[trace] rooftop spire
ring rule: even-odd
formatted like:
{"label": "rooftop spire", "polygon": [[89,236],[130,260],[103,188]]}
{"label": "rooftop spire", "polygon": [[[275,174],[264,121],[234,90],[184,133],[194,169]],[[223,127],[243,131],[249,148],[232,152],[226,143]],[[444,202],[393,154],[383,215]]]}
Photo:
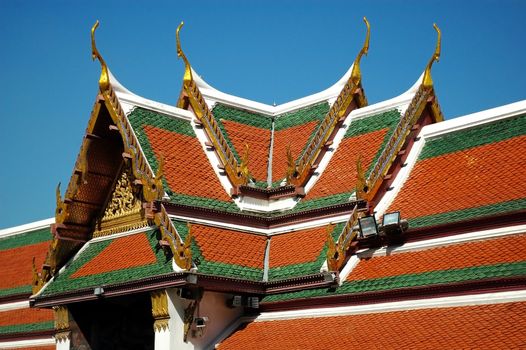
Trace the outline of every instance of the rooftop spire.
{"label": "rooftop spire", "polygon": [[358,85],[361,80],[361,76],[360,63],[361,58],[364,54],[367,55],[369,47],[370,35],[370,26],[368,21],[365,16],[363,19],[366,25],[367,29],[366,38],[363,46],[361,50],[357,56],[354,62],[353,67],[351,74],[351,78],[354,84]]}
{"label": "rooftop spire", "polygon": [[186,83],[186,81],[191,81],[192,79],[191,67],[189,62],[181,47],[180,37],[179,33],[184,24],[184,21],[182,21],[176,30],[176,31],[177,53],[178,57],[182,58],[185,64],[185,71],[183,79]]}
{"label": "rooftop spire", "polygon": [[441,50],[441,32],[437,25],[433,23],[433,26],[437,33],[437,41],[435,51],[429,61],[426,67],[423,79],[423,85],[426,87],[432,87],[433,85],[433,81],[431,75],[431,68],[434,62],[435,61],[439,61]]}
{"label": "rooftop spire", "polygon": [[100,63],[102,68],[101,73],[99,80],[99,86],[101,91],[106,91],[109,87],[109,76],[108,69],[106,63],[97,49],[95,39],[95,32],[99,25],[98,19],[91,29],[92,60],[98,59]]}

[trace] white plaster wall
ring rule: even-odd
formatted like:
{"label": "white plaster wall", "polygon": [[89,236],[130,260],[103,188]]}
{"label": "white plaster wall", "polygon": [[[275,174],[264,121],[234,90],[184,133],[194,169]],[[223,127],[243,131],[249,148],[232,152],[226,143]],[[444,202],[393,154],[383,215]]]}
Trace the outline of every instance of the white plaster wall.
{"label": "white plaster wall", "polygon": [[226,304],[231,295],[206,291],[204,294],[199,307],[199,316],[196,310],[196,317],[209,317],[204,335],[198,338],[192,337],[192,331],[189,335],[187,344],[183,342],[183,325],[184,309],[190,302],[190,300],[183,299],[177,296],[177,289],[167,289],[169,300],[169,307],[170,319],[169,323],[170,335],[170,349],[176,349],[180,350],[191,349],[205,349],[220,335],[222,331],[230,325],[243,314],[243,308],[229,308]]}
{"label": "white plaster wall", "polygon": [[171,335],[169,327],[168,329],[163,330],[159,331],[155,331],[155,338],[154,349],[157,350],[170,350],[170,337]]}
{"label": "white plaster wall", "polygon": [[69,339],[65,339],[67,340],[57,341],[56,346],[56,350],[69,350],[70,348],[70,341]]}

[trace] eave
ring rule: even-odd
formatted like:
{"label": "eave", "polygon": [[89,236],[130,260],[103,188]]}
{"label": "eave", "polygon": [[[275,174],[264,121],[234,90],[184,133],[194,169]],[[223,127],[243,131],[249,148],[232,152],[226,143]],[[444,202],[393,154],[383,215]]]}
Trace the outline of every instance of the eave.
{"label": "eave", "polygon": [[353,201],[320,208],[290,213],[279,214],[275,216],[270,216],[256,215],[245,212],[241,213],[233,213],[212,209],[186,205],[166,202],[163,203],[169,215],[186,218],[209,220],[221,223],[242,225],[247,227],[268,229],[320,219],[332,217],[350,213],[358,202],[358,209],[365,209],[367,205],[365,201]]}
{"label": "eave", "polygon": [[453,283],[428,285],[379,291],[305,298],[274,302],[261,303],[260,308],[261,312],[272,311],[302,309],[349,305],[370,304],[408,300],[417,299],[426,299],[440,297],[467,295],[509,291],[524,290],[526,287],[526,276],[516,276],[518,277],[489,278],[478,280]]}

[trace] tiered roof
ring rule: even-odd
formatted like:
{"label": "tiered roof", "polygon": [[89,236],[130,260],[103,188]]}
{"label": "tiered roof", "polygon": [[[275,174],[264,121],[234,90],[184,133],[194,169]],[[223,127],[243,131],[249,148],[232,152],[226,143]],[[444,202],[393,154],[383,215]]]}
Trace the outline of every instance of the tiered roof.
{"label": "tiered roof", "polygon": [[31,260],[35,259],[35,266],[40,266],[44,261],[51,238],[50,228],[45,228],[0,238],[0,264],[3,268],[2,277],[0,280],[0,299],[9,298],[26,298],[32,294],[33,273]]}
{"label": "tiered roof", "polygon": [[388,349],[403,348],[414,349],[471,348],[486,349],[521,348],[526,341],[526,333],[519,331],[526,329],[526,322],[523,315],[526,310],[526,302],[515,302],[502,304],[433,308],[388,312],[370,313],[342,316],[318,317],[304,317],[292,319],[282,319],[251,322],[240,327],[238,331],[219,345],[217,349],[228,350],[253,348],[262,349],[346,349],[350,346],[362,349]]}
{"label": "tiered roof", "polygon": [[523,155],[524,151],[526,123],[526,114],[521,114],[513,117],[441,135],[427,140],[409,177],[388,210],[400,210],[409,221],[411,227],[431,226],[512,212],[524,209],[526,202],[526,177],[519,169],[524,169],[526,160]]}
{"label": "tiered roof", "polygon": [[[390,340],[385,344],[416,348],[449,345],[450,337],[434,344],[445,331],[449,313],[465,326],[462,334],[471,338],[469,345],[486,347],[489,331],[505,319],[513,320],[518,328],[526,329],[517,319],[525,302],[469,306],[469,301],[456,308],[425,308],[417,310],[316,317],[303,313],[300,320],[271,320],[273,311],[337,304],[341,306],[464,294],[523,289],[526,276],[525,234],[524,221],[526,179],[519,170],[525,167],[526,106],[524,102],[487,113],[483,120],[474,121],[473,116],[435,126],[442,118],[430,75],[431,66],[440,54],[440,35],[437,48],[423,75],[405,94],[367,107],[357,63],[368,47],[368,41],[342,80],[324,92],[281,106],[268,106],[221,93],[209,86],[192,70],[179,45],[178,52],[186,63],[183,89],[177,107],[163,105],[132,94],[116,81],[93,43],[93,54],[102,64],[99,92],[73,175],[64,199],[58,193],[56,222],[52,227],[52,242],[48,231],[19,236],[16,242],[0,241],[1,258],[13,266],[13,277],[3,282],[6,296],[28,293],[32,281],[20,277],[16,270],[33,254],[45,270],[33,282],[42,289],[31,298],[35,305],[46,307],[94,299],[93,289],[102,286],[106,297],[165,288],[187,286],[214,291],[259,296],[264,317],[241,327],[219,346],[226,349],[266,345],[270,348],[327,348],[334,340],[353,339],[359,347],[382,344],[377,338]],[[381,215],[398,209],[411,227],[397,247],[381,248],[356,236],[356,220],[363,215]],[[409,337],[396,326],[409,321],[416,335]],[[516,335],[496,342],[518,344],[525,339]],[[296,326],[302,339],[289,338]]]}
{"label": "tiered roof", "polygon": [[51,336],[54,332],[54,318],[52,310],[42,309],[30,309],[28,299],[32,292],[34,285],[34,266],[40,266],[45,260],[51,238],[49,225],[51,221],[47,220],[33,225],[29,225],[0,231],[0,263],[2,267],[0,282],[0,348],[5,342],[14,344],[17,340],[26,339],[35,345],[34,349],[45,350],[54,342]]}

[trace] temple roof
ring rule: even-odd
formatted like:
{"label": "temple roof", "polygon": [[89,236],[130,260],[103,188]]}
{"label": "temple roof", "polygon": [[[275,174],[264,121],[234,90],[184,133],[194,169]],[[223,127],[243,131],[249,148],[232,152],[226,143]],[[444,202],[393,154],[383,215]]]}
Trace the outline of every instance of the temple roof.
{"label": "temple roof", "polygon": [[467,305],[437,308],[431,307],[410,310],[353,314],[321,317],[297,317],[289,319],[264,319],[241,325],[236,332],[216,347],[223,350],[245,349],[249,348],[260,349],[345,349],[350,347],[362,349],[383,349],[406,348],[414,349],[465,348],[482,348],[486,349],[509,348],[520,348],[526,341],[526,323],[523,315],[526,310],[526,302],[514,302],[490,305]]}
{"label": "temple roof", "polygon": [[0,266],[2,266],[2,272],[0,280],[0,299],[9,299],[13,300],[26,298],[32,294],[33,273],[32,266],[32,260],[35,259],[35,266],[41,266],[45,259],[49,244],[52,237],[49,226],[51,221],[46,220],[27,229],[22,229],[20,234],[14,230],[11,234],[8,229],[4,230],[0,235]]}
{"label": "temple roof", "polygon": [[524,151],[526,123],[526,113],[516,116],[440,135],[427,140],[407,180],[387,211],[400,210],[409,221],[412,228],[442,224],[523,209],[526,203],[526,179],[521,171],[516,171],[525,167]]}

